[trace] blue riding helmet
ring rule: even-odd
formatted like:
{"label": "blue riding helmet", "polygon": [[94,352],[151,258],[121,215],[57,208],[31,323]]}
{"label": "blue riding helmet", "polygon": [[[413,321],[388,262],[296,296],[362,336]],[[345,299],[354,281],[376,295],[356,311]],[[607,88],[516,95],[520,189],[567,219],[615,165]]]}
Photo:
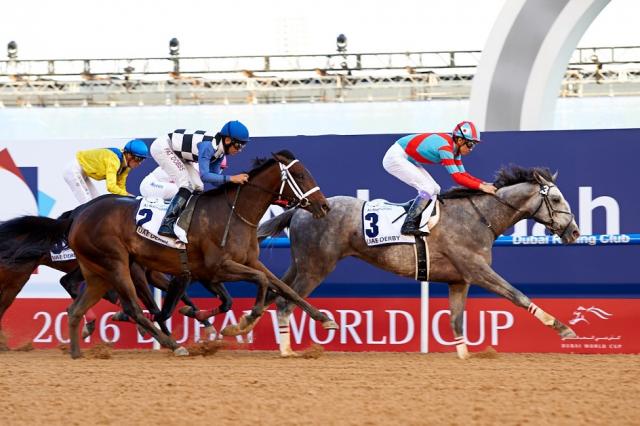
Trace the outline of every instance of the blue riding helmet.
{"label": "blue riding helmet", "polygon": [[145,142],[139,139],[135,139],[128,142],[125,146],[123,151],[126,153],[129,153],[135,156],[145,158],[149,157],[149,150]]}
{"label": "blue riding helmet", "polygon": [[244,124],[236,120],[227,122],[222,128],[219,133],[223,136],[228,136],[235,140],[240,142],[245,143],[249,142],[249,132],[247,128]]}

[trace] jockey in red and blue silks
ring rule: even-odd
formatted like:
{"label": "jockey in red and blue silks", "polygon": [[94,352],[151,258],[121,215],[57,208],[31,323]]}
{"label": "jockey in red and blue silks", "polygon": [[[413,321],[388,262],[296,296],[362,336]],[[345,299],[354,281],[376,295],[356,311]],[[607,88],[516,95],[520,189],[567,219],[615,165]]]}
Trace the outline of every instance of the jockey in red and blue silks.
{"label": "jockey in red and blue silks", "polygon": [[468,121],[463,121],[456,126],[452,134],[442,133],[433,133],[413,134],[405,136],[396,141],[387,151],[383,160],[383,166],[387,172],[413,187],[419,192],[407,213],[401,232],[407,235],[425,235],[429,233],[419,230],[419,217],[428,204],[429,208],[426,214],[430,215],[435,203],[437,196],[440,192],[440,187],[427,171],[421,166],[425,164],[442,164],[450,174],[457,184],[473,189],[478,189],[488,193],[495,193],[496,189],[494,185],[483,181],[466,172],[462,163],[462,156],[469,154],[480,140],[479,133],[473,123]]}

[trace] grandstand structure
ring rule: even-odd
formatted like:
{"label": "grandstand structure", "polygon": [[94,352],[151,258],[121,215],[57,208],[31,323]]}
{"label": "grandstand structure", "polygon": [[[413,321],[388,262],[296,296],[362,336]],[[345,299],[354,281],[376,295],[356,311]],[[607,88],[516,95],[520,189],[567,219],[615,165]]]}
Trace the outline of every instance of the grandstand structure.
{"label": "grandstand structure", "polygon": [[[336,53],[312,55],[280,55],[205,57],[181,57],[175,49],[165,58],[81,59],[22,60],[10,51],[6,60],[0,61],[0,107],[132,106],[140,105],[255,104],[313,102],[420,101],[439,99],[464,99],[469,97],[474,74],[480,59],[481,51],[454,51],[383,53],[348,53],[344,48]],[[576,49],[571,59],[558,95],[562,97],[607,96],[640,96],[640,46],[580,48]]]}

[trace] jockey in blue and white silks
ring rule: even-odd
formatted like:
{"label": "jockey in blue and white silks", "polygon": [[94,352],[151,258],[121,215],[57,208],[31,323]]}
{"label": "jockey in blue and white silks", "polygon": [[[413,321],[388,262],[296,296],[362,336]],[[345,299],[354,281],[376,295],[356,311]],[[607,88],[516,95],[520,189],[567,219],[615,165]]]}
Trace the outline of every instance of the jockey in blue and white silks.
{"label": "jockey in blue and white silks", "polygon": [[468,121],[463,121],[456,126],[452,134],[442,133],[428,133],[407,135],[397,140],[387,151],[383,159],[383,166],[386,171],[417,190],[418,194],[407,214],[401,232],[407,235],[424,235],[429,233],[419,230],[419,217],[429,204],[429,208],[426,214],[430,215],[435,205],[435,201],[440,191],[440,187],[437,183],[422,165],[427,164],[442,164],[457,184],[490,193],[495,193],[496,189],[493,184],[484,182],[465,171],[462,161],[462,156],[469,154],[480,140],[480,136],[474,124]]}
{"label": "jockey in blue and white silks", "polygon": [[228,181],[239,184],[245,184],[249,177],[246,173],[230,176],[221,175],[221,165],[226,155],[235,155],[240,152],[249,141],[249,132],[245,125],[238,121],[228,121],[216,135],[204,131],[179,129],[155,140],[150,147],[151,155],[176,185],[178,189],[169,206],[158,232],[160,236],[175,237],[173,226],[193,191],[203,191],[205,182],[218,186]]}

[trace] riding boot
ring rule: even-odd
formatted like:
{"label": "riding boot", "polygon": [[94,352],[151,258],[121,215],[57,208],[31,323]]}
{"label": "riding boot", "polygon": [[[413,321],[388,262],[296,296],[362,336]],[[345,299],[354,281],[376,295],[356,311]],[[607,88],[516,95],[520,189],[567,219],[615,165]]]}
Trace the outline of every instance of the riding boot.
{"label": "riding boot", "polygon": [[401,233],[405,235],[423,236],[428,235],[428,232],[419,230],[421,214],[427,206],[430,201],[430,198],[425,198],[420,195],[418,195],[413,202],[407,213],[405,220],[401,228]]}
{"label": "riding boot", "polygon": [[173,230],[174,225],[187,202],[192,192],[187,188],[181,187],[178,192],[171,201],[161,225],[159,229],[158,234],[162,236],[177,238]]}

